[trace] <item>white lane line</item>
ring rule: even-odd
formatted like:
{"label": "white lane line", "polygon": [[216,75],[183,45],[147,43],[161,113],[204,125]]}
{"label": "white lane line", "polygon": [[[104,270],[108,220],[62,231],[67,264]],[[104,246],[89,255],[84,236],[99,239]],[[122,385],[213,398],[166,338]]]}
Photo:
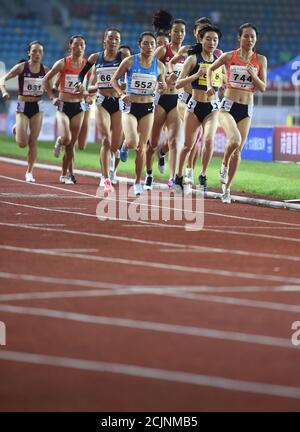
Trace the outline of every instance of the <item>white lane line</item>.
{"label": "white lane line", "polygon": [[169,324],[164,323],[143,321],[102,316],[78,313],[44,308],[28,307],[0,304],[0,312],[43,317],[74,321],[84,323],[112,326],[165,333],[193,336],[232,341],[240,343],[251,343],[266,346],[279,347],[296,349],[298,348],[291,343],[290,339],[279,338],[270,336],[213,329]]}
{"label": "white lane line", "polygon": [[182,247],[179,249],[170,248],[166,248],[160,249],[160,252],[167,253],[208,253],[206,252],[215,253],[228,254],[244,256],[249,256],[266,258],[275,259],[292,261],[296,261],[296,262],[300,261],[300,256],[294,256],[286,255],[274,254],[255,252],[250,252],[239,250],[229,250],[217,248],[201,247],[197,249],[192,248],[188,246],[187,248]]}
{"label": "white lane line", "polygon": [[171,270],[191,273],[206,274],[223,277],[230,277],[231,279],[238,278],[252,280],[260,280],[294,284],[300,284],[300,278],[272,275],[265,275],[245,272],[231,271],[213,268],[207,268],[178,265],[156,262],[139,260],[115,258],[113,257],[107,257],[79,254],[74,254],[46,251],[48,250],[29,248],[19,247],[7,245],[0,245],[0,250],[12,251],[16,252],[25,253],[38,254],[58,257],[62,257],[74,259],[75,258],[85,260],[95,261],[108,263],[142,267],[160,269],[171,271]]}
{"label": "white lane line", "polygon": [[[253,218],[241,216],[231,215],[224,213],[209,212],[205,212],[205,214],[226,218],[251,221],[254,222],[259,222],[269,224],[288,226],[294,226],[299,228],[300,224],[287,222],[270,220]],[[0,175],[0,177],[5,179],[23,183],[29,186],[37,187],[41,187],[52,188],[57,190],[66,191],[71,192],[69,193],[79,194],[83,196],[88,196],[99,200],[98,196],[82,192],[68,188],[64,188],[40,183],[31,183],[29,184],[22,180],[11,177]],[[131,204],[135,204],[134,201],[123,200],[119,200],[119,202]],[[160,206],[148,204],[145,206],[152,208],[163,208]],[[202,210],[199,212],[197,211],[192,211],[192,213],[203,214]],[[138,203],[135,205],[142,205],[140,206],[146,205],[142,203]],[[114,199],[110,199],[108,196],[107,200],[115,201]],[[164,208],[170,209],[168,206]]]}
{"label": "white lane line", "polygon": [[84,287],[97,289],[91,290],[78,290],[42,292],[28,292],[4,294],[0,294],[0,301],[39,299],[44,299],[66,297],[83,297],[98,296],[99,290],[129,290],[136,293],[147,294],[165,293],[169,291],[182,293],[183,292],[201,292],[214,292],[218,293],[229,292],[277,292],[300,292],[300,286],[292,285],[268,286],[240,286],[236,287],[228,286],[184,285],[175,285],[170,286],[162,285],[158,286],[154,285],[126,285],[116,284],[109,282],[102,282],[86,280],[33,275],[27,274],[19,274],[7,272],[0,272],[0,278],[5,279],[39,283]]}
{"label": "white lane line", "polygon": [[258,394],[288,398],[293,399],[300,399],[300,388],[288,386],[251,381],[247,381],[227,378],[218,376],[214,376],[178,371],[172,371],[164,369],[150,368],[127,364],[105,362],[46,355],[42,354],[29,353],[12,351],[0,350],[0,359],[7,361],[13,361],[34,364],[69,368],[73,369],[138,377],[144,379],[153,379],[163,381],[190,384],[194,386],[201,386],[233,391]]}
{"label": "white lane line", "polygon": [[[87,253],[89,252],[94,253],[99,251],[99,249],[85,248],[41,248],[40,250],[44,251],[61,252],[79,253],[83,252]],[[37,247],[36,250],[39,250]]]}
{"label": "white lane line", "polygon": [[[215,295],[186,293],[180,293],[175,291],[170,295],[173,297],[177,297],[189,300],[195,300],[205,302],[211,302],[237,306],[259,308],[280,311],[295,313],[300,313],[300,305],[292,305],[288,304],[271,302],[255,300],[239,298],[228,297],[224,297]],[[166,293],[162,295],[168,296],[170,294]]]}
{"label": "white lane line", "polygon": [[[16,224],[0,222],[0,225],[9,227],[27,229],[32,229],[44,231],[57,232],[61,234],[68,234],[80,236],[85,236],[99,238],[103,238],[111,240],[130,242],[139,244],[170,247],[170,249],[165,249],[171,252],[179,252],[186,251],[190,252],[230,254],[237,255],[259,257],[284,260],[299,261],[300,257],[287,255],[254,252],[250,252],[241,250],[235,250],[204,246],[199,246],[187,244],[146,240],[124,236],[116,236],[107,234],[93,233],[64,229],[65,230],[51,229],[44,229],[30,226],[36,224]],[[162,248],[161,251],[165,251]]]}
{"label": "white lane line", "polygon": [[[43,223],[30,223],[26,224],[27,226],[38,227],[62,227],[66,226],[65,224]],[[63,231],[62,229],[61,232]]]}
{"label": "white lane line", "polygon": [[[286,260],[289,261],[300,261],[300,256],[292,256],[288,255],[254,252],[239,250],[235,250],[204,246],[200,246],[167,242],[163,242],[139,239],[123,236],[117,236],[94,233],[89,233],[80,231],[68,230],[61,230],[49,229],[46,231],[52,231],[67,234],[79,235],[104,238],[114,240],[159,246],[169,246],[171,249],[161,249],[161,252],[181,253],[182,252],[212,253],[229,254],[235,255],[258,257],[274,259],[278,259],[282,261]],[[0,223],[0,225],[18,227],[26,229],[28,225],[18,224]]]}
{"label": "white lane line", "polygon": [[[212,232],[218,232],[224,234],[228,234],[240,236],[245,236],[263,238],[275,240],[296,242],[300,242],[300,238],[287,237],[270,235],[266,234],[262,234],[239,232],[224,230],[210,229],[202,228],[201,231]],[[4,201],[0,201],[1,203],[13,206],[28,208],[45,211],[63,213],[82,216],[95,218],[100,219],[94,214],[84,213],[73,211],[62,210],[58,210],[51,208],[38,206],[34,206]],[[140,221],[135,221],[135,224],[126,224],[123,226],[130,227],[137,227],[137,224],[141,224],[145,227],[149,226],[167,228],[180,228],[185,230],[185,225],[177,225],[173,224],[169,225],[166,223],[161,223],[147,222],[139,220]],[[107,218],[108,220],[115,221],[122,221],[126,222],[129,221],[125,219],[113,218]]]}

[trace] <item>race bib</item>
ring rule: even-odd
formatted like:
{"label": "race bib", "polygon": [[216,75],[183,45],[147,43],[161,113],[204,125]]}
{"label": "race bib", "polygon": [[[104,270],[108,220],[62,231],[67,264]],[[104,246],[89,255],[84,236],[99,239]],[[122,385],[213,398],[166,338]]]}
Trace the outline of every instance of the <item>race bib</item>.
{"label": "race bib", "polygon": [[42,78],[24,77],[23,94],[25,96],[40,96],[42,95],[44,91],[42,83]]}
{"label": "race bib", "polygon": [[183,68],[183,63],[176,63],[174,66],[173,71],[177,76],[177,78],[180,74]]}
{"label": "race bib", "polygon": [[154,92],[157,81],[156,76],[154,75],[138,73],[134,73],[132,76],[131,87],[131,91],[133,94],[142,95],[152,95]]}
{"label": "race bib", "polygon": [[[239,89],[254,90],[254,86],[251,75],[249,73],[246,66],[235,65],[231,65],[230,68],[230,86],[233,88]],[[257,74],[257,68],[254,68],[254,70]]]}
{"label": "race bib", "polygon": [[[222,69],[221,67],[212,72],[212,86],[215,87],[220,87],[222,84],[223,76]],[[207,73],[198,78],[198,84],[202,86],[207,86]],[[206,63],[201,63],[200,65],[199,63],[199,68],[206,69],[211,65]]]}
{"label": "race bib", "polygon": [[111,84],[112,77],[118,68],[116,67],[107,68],[109,67],[105,68],[97,68],[97,87],[100,88],[112,88],[112,82]]}
{"label": "race bib", "polygon": [[75,91],[75,85],[78,81],[78,75],[74,74],[66,74],[65,77],[64,88],[64,92],[67,93],[74,93]]}

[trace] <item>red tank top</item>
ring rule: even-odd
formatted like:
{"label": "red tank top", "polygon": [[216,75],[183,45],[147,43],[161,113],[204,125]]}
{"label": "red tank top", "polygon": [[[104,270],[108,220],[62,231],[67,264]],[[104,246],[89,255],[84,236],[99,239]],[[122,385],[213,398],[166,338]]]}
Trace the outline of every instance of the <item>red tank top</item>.
{"label": "red tank top", "polygon": [[257,53],[254,52],[249,62],[238,57],[238,50],[234,50],[232,54],[231,58],[227,64],[227,79],[226,88],[233,89],[250,92],[255,92],[256,90],[252,80],[252,78],[247,69],[247,66],[250,64],[258,75],[260,67],[259,65]]}
{"label": "red tank top", "polygon": [[[169,61],[173,58],[175,54],[173,52],[171,48],[171,44],[167,44],[165,48],[166,48],[166,51],[164,57],[161,59],[159,60],[165,65],[167,65]],[[175,72],[178,77],[182,69],[185,58],[183,55],[179,60],[173,67],[174,74]]]}
{"label": "red tank top", "polygon": [[60,92],[65,93],[74,93],[74,87],[75,85],[78,81],[78,76],[82,68],[83,68],[87,61],[84,57],[81,64],[79,67],[75,67],[71,62],[71,57],[69,56],[65,58],[65,62],[64,67],[60,74],[59,83],[59,88]]}
{"label": "red tank top", "polygon": [[42,80],[45,75],[45,70],[43,64],[40,65],[40,69],[38,73],[34,73],[30,71],[29,64],[27,60],[24,64],[24,68],[22,73],[18,77],[18,94],[24,96],[41,97],[44,91],[44,89],[42,84]]}

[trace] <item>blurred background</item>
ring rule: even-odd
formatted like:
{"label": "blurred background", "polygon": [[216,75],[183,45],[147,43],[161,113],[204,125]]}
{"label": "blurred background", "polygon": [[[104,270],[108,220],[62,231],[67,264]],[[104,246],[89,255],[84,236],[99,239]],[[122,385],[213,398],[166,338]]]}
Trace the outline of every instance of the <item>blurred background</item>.
{"label": "blurred background", "polygon": [[[167,10],[176,18],[181,18],[187,21],[187,32],[184,44],[194,43],[193,30],[194,21],[200,17],[207,16],[220,28],[223,34],[219,47],[224,51],[232,50],[238,46],[237,32],[240,25],[246,22],[252,22],[258,29],[258,38],[257,51],[268,58],[268,92],[255,94],[255,108],[252,126],[268,127],[281,126],[300,126],[299,104],[300,100],[300,9],[298,0],[251,0],[251,2],[232,0],[223,1],[217,0],[204,0],[197,2],[190,0],[181,1],[149,0],[66,0],[62,2],[51,0],[44,2],[37,0],[1,0],[0,39],[1,52],[0,59],[0,75],[8,70],[21,59],[26,57],[26,47],[29,42],[37,39],[45,44],[44,64],[51,67],[56,60],[66,55],[66,46],[71,35],[80,33],[85,36],[87,43],[87,55],[102,49],[102,38],[105,28],[112,26],[120,28],[123,44],[128,44],[136,53],[138,35],[144,30],[153,30],[151,22],[153,13],[162,7]],[[8,86],[12,91],[16,90],[16,80],[8,81]],[[0,108],[2,114],[7,108],[2,100]],[[300,132],[296,139],[300,156]]]}

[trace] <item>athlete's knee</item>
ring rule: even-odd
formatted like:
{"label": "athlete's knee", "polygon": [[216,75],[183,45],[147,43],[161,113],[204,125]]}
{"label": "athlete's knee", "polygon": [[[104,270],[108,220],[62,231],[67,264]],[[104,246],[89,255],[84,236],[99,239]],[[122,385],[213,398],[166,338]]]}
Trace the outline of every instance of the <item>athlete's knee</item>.
{"label": "athlete's knee", "polygon": [[20,140],[18,141],[17,142],[18,146],[21,148],[25,148],[26,147],[28,143],[26,141],[22,141]]}
{"label": "athlete's knee", "polygon": [[175,138],[171,138],[168,140],[169,148],[170,149],[176,149],[177,147],[177,140]]}
{"label": "athlete's knee", "polygon": [[241,145],[241,136],[238,134],[233,134],[235,135],[231,135],[228,139],[228,144],[236,149],[240,147]]}
{"label": "athlete's knee", "polygon": [[60,137],[60,141],[61,145],[66,146],[68,146],[70,144],[71,140],[71,136],[65,135],[64,135]]}
{"label": "athlete's knee", "polygon": [[106,150],[110,149],[110,137],[107,135],[102,135],[102,144],[103,148],[107,149]]}

